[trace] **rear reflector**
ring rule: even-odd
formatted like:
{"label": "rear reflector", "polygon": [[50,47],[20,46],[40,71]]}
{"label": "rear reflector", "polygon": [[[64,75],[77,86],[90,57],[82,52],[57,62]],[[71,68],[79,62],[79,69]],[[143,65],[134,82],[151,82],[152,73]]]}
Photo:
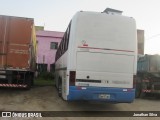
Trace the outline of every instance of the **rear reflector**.
{"label": "rear reflector", "polygon": [[151,90],[143,89],[142,92],[148,93],[153,92]]}
{"label": "rear reflector", "polygon": [[75,71],[70,71],[69,82],[70,86],[75,86],[76,73]]}
{"label": "rear reflector", "polygon": [[137,79],[137,76],[135,75],[133,75],[133,88],[137,88],[136,87],[137,80],[136,82]]}
{"label": "rear reflector", "polygon": [[26,88],[27,86],[28,85],[20,84],[0,84],[0,87],[8,87],[21,88]]}

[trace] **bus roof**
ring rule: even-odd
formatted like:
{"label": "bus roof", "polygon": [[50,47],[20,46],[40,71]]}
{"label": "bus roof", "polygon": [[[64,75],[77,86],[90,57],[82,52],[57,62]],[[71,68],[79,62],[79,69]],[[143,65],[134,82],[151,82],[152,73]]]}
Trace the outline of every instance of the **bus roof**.
{"label": "bus roof", "polygon": [[136,51],[136,47],[137,47],[135,43],[136,41],[136,26],[135,21],[133,18],[120,15],[112,15],[104,13],[92,12],[77,12],[73,18],[72,21],[72,30],[75,31],[73,35],[73,39],[77,41],[77,45],[80,46],[85,41],[86,45],[87,43],[89,47],[103,48],[112,49],[126,50],[131,51]]}

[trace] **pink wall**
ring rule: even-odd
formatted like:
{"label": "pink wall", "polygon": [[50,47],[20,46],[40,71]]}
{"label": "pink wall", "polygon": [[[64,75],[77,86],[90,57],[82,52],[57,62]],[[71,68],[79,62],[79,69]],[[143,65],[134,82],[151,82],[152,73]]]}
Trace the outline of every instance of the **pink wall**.
{"label": "pink wall", "polygon": [[43,56],[45,56],[44,63],[44,64],[48,64],[47,70],[50,71],[50,64],[53,64],[55,62],[55,58],[56,50],[54,49],[50,49],[50,43],[53,42],[58,42],[58,46],[62,38],[64,33],[63,32],[49,31],[37,31],[36,35],[37,37],[37,62],[39,64],[43,64]]}

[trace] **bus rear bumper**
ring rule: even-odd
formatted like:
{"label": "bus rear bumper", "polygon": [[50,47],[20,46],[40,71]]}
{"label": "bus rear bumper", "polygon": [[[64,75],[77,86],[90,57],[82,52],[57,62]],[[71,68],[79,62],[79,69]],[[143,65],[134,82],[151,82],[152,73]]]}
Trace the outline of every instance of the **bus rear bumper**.
{"label": "bus rear bumper", "polygon": [[84,87],[74,86],[70,86],[69,89],[69,95],[67,96],[67,100],[71,101],[74,100],[79,100],[96,101],[101,101],[117,103],[129,103],[133,102],[133,101],[135,98],[135,89],[119,88],[114,88],[98,87]]}

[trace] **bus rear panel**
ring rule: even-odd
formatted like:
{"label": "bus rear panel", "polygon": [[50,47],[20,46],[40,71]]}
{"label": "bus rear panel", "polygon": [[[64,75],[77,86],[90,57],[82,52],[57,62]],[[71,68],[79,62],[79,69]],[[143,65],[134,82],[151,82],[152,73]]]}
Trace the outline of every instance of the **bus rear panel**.
{"label": "bus rear panel", "polygon": [[133,87],[133,77],[136,73],[137,47],[136,32],[136,28],[135,21],[133,18],[117,15],[109,15],[105,13],[87,12],[78,12],[73,18],[70,26],[70,30],[68,48],[66,52],[56,61],[56,66],[58,70],[59,65],[67,70],[60,70],[56,72],[57,77],[56,79],[60,78],[62,82],[62,95],[63,99],[68,100],[81,100],[98,101],[102,101],[118,103],[129,103],[134,101],[135,95],[135,90]]}

